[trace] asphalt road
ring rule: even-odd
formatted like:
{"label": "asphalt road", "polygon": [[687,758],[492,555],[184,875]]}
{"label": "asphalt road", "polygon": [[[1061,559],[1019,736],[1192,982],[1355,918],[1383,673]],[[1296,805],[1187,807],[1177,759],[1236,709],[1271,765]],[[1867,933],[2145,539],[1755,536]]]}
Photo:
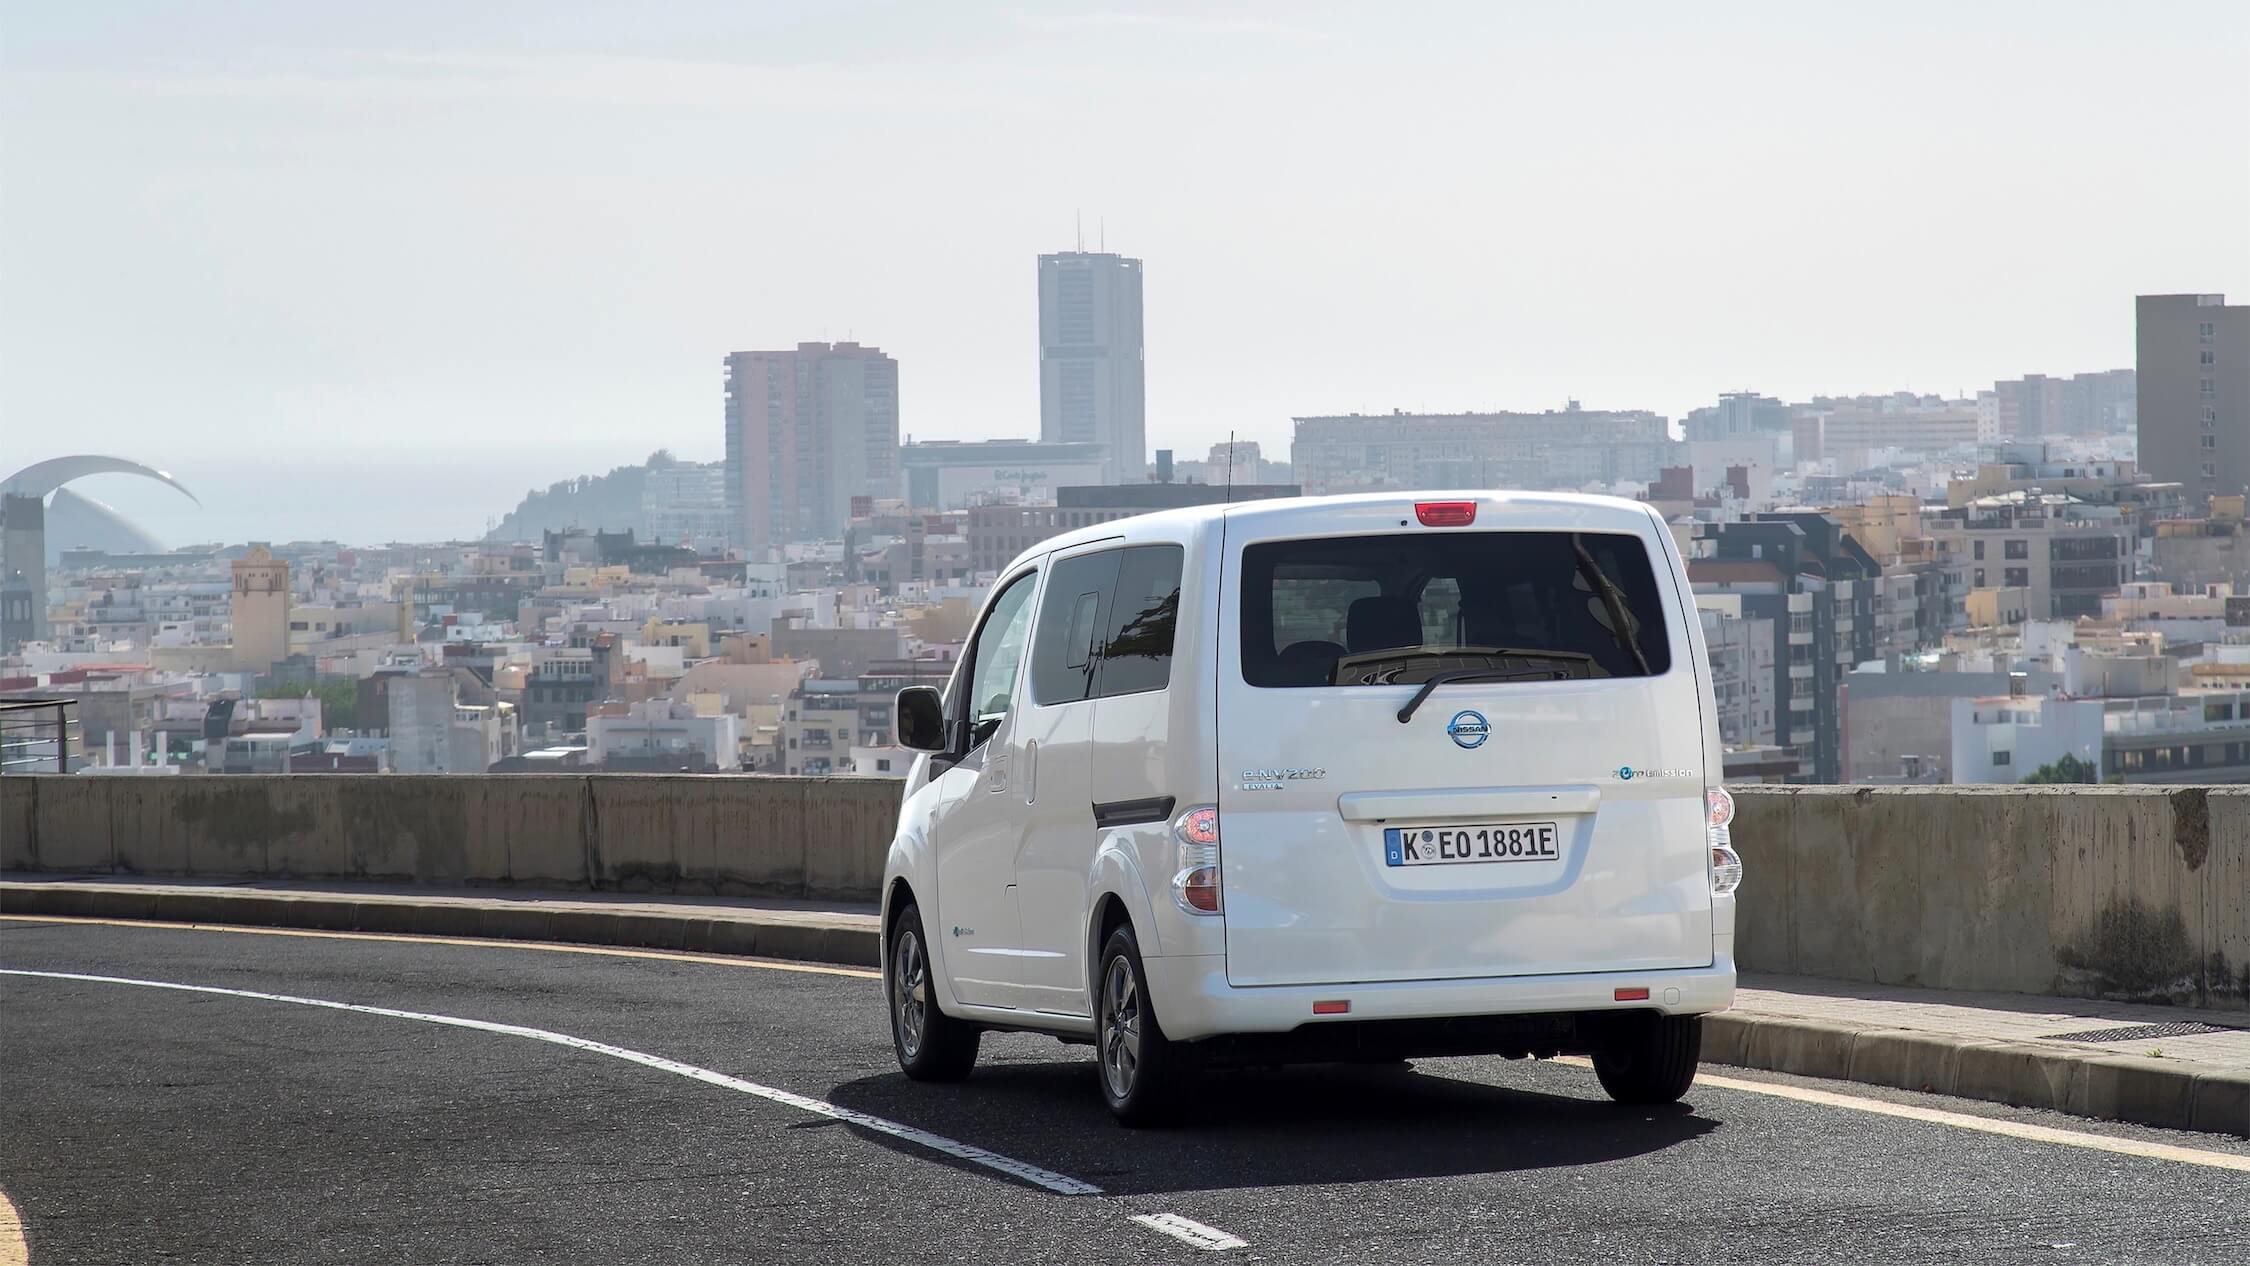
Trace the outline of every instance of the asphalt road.
{"label": "asphalt road", "polygon": [[[1498,1060],[1423,1060],[1410,1071],[1311,1069],[1212,1078],[1197,1126],[1128,1133],[1106,1117],[1086,1051],[1027,1036],[988,1036],[978,1074],[953,1088],[911,1085],[894,1070],[877,982],[849,974],[538,948],[0,920],[0,969],[95,975],[272,994],[482,1022],[490,1028],[265,999],[49,977],[0,975],[0,1186],[22,1214],[32,1263],[569,1263],[1166,1261],[1209,1255],[1132,1219],[1172,1214],[1246,1242],[1219,1256],[1281,1262],[2250,1262],[2250,1174],[1775,1096],[1793,1087],[2240,1158],[2250,1144],[1845,1085],[1718,1069],[1757,1088],[1701,1085],[1683,1107],[1653,1112],[1609,1105],[1584,1067]],[[948,1141],[997,1155],[965,1159],[936,1149]]]}

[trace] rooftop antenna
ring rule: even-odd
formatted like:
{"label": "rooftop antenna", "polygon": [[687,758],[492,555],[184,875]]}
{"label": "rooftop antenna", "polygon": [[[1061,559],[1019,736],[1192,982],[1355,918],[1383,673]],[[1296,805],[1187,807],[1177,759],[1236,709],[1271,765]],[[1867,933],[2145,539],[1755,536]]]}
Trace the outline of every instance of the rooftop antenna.
{"label": "rooftop antenna", "polygon": [[1075,248],[1078,252],[1083,253],[1083,236],[1082,211],[1074,211],[1075,238],[1076,244]]}
{"label": "rooftop antenna", "polygon": [[1106,215],[1098,220],[1098,250],[1106,254]]}
{"label": "rooftop antenna", "polygon": [[1231,505],[1235,456],[1235,431],[1230,429],[1228,440],[1226,478],[1226,488],[1224,496],[1224,504]]}

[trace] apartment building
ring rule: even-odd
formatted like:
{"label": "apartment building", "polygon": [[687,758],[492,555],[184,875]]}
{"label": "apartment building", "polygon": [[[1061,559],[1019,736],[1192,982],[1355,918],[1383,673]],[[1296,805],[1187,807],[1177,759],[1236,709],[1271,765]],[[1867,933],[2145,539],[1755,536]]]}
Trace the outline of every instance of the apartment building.
{"label": "apartment building", "polygon": [[1670,438],[1666,419],[1649,411],[1584,410],[1573,400],[1566,409],[1534,413],[1519,412],[1318,416],[1295,418],[1290,464],[1304,490],[1316,494],[1371,490],[1515,487],[1543,489],[1573,489],[1622,482],[1654,483],[1664,467],[1678,464],[1679,443]]}
{"label": "apartment building", "polygon": [[2136,414],[2136,374],[2131,369],[2076,374],[2064,379],[2037,373],[1994,383],[1995,422],[2001,438],[2032,439],[2062,435],[2093,436],[2132,431]]}
{"label": "apartment building", "polygon": [[2228,305],[2220,294],[2139,295],[2136,300],[2137,454],[2142,466],[2156,479],[2182,483],[2192,511],[2199,513],[2213,496],[2235,496],[2250,492],[2250,305]]}
{"label": "apartment building", "polygon": [[792,692],[785,706],[780,731],[780,772],[792,775],[823,775],[850,772],[851,750],[862,730],[860,687],[858,679],[810,678]]}
{"label": "apartment building", "polygon": [[651,542],[715,550],[730,545],[737,526],[730,505],[727,466],[723,463],[674,462],[650,467],[644,477],[639,528]]}
{"label": "apartment building", "polygon": [[1799,408],[1792,422],[1794,461],[1833,461],[1842,474],[1869,466],[1874,449],[1895,449],[1918,453],[1939,453],[1972,448],[1989,437],[1984,434],[1973,401],[1946,401],[1933,397],[1893,396],[1817,401]]}
{"label": "apartment building", "polygon": [[1770,619],[1743,616],[1739,593],[1696,594],[1696,603],[1706,642],[1721,741],[1730,749],[1773,745],[1775,734],[1774,697],[1776,645]]}
{"label": "apartment building", "polygon": [[1299,496],[1304,490],[1295,485],[1237,484],[1232,486],[1176,483],[1145,483],[1108,487],[1069,487],[1058,490],[1056,506],[979,506],[966,511],[965,530],[971,564],[978,574],[996,573],[1021,552],[1065,531],[1145,513],[1192,506]]}
{"label": "apartment building", "polygon": [[810,343],[786,351],[741,351],[726,357],[726,485],[738,546],[754,550],[839,536],[850,515],[854,498],[897,495],[900,409],[897,362],[879,349],[854,343]]}
{"label": "apartment building", "polygon": [[2033,618],[2066,618],[2099,614],[2102,596],[2115,593],[2130,573],[2135,527],[2118,505],[2093,505],[2066,494],[2022,490],[1978,498],[1936,514],[1929,520],[1929,534],[1938,541],[1947,581],[1956,594],[1991,588],[2026,589]]}
{"label": "apartment building", "polygon": [[1875,656],[1875,610],[1880,566],[1852,537],[1822,513],[1789,511],[1762,514],[1752,521],[1695,524],[1687,567],[1700,607],[1719,597],[1731,598],[1743,617],[1767,621],[1772,653],[1773,741],[1799,759],[1800,780],[1832,784],[1842,777],[1838,689],[1844,675]]}

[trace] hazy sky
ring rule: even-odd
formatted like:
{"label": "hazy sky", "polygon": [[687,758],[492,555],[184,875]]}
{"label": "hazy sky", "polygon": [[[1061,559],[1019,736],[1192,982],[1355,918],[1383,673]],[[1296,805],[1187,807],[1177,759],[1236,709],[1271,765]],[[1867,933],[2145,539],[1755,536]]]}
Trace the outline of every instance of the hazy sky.
{"label": "hazy sky", "polygon": [[1999,376],[2129,366],[2135,292],[2220,290],[2250,302],[2250,4],[2199,3],[1082,5],[680,3],[9,4],[0,39],[0,467],[68,451],[115,451],[171,469],[213,503],[200,513],[112,478],[85,483],[171,540],[473,534],[531,486],[671,448],[688,458],[720,457],[724,352],[855,337],[900,359],[903,428],[917,438],[1037,434],[1035,255],[1085,239],[1146,259],[1149,440],[1194,455],[1232,428],[1285,454],[1292,413],[1559,406],[1565,399],[1679,415],[1722,391],[1973,390]]}

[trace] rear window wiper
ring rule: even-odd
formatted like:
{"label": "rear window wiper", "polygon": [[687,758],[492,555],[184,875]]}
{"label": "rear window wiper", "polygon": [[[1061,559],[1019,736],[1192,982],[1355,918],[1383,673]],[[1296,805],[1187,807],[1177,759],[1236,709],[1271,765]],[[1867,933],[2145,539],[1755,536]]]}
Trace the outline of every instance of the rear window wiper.
{"label": "rear window wiper", "polygon": [[1397,713],[1397,720],[1403,724],[1409,722],[1416,711],[1439,685],[1475,681],[1542,680],[1568,680],[1585,674],[1550,670],[1527,672],[1493,668],[1473,668],[1438,673],[1425,680],[1419,690]]}
{"label": "rear window wiper", "polygon": [[1483,646],[1433,647],[1428,646],[1361,653],[1339,659],[1331,679],[1334,684],[1347,684],[1347,672],[1361,684],[1408,684],[1400,679],[1418,668],[1435,669],[1420,683],[1422,687],[1398,713],[1398,721],[1406,724],[1439,684],[1473,681],[1540,681],[1582,679],[1598,675],[1599,668],[1594,656],[1580,652]]}
{"label": "rear window wiper", "polygon": [[[1416,684],[1420,679],[1417,670],[1435,673],[1466,669],[1503,671],[1522,661],[1548,661],[1570,670],[1568,675],[1591,676],[1599,672],[1598,661],[1590,654],[1573,651],[1475,645],[1449,646],[1422,645],[1346,654],[1334,662],[1329,685],[1355,685]],[[1529,671],[1515,675],[1538,678],[1541,672]]]}

